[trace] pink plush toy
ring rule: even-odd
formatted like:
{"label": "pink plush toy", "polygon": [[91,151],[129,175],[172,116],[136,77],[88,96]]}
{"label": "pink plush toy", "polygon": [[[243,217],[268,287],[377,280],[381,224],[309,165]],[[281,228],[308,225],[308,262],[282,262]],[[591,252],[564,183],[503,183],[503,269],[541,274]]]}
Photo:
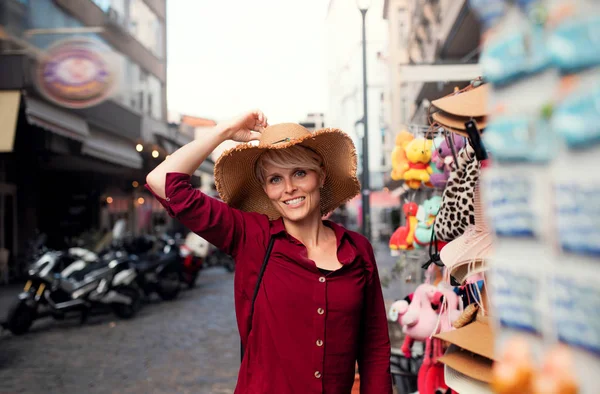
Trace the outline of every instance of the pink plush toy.
{"label": "pink plush toy", "polygon": [[415,290],[412,301],[408,307],[408,311],[398,320],[403,327],[403,332],[418,341],[425,341],[432,333],[437,322],[437,312],[433,309],[431,304],[434,300],[439,299],[438,291],[435,286],[428,284],[422,284]]}
{"label": "pink plush toy", "polygon": [[405,339],[401,349],[408,359],[411,355],[411,349],[414,342],[417,341],[425,342],[434,331],[437,323],[437,312],[432,308],[432,303],[441,299],[441,293],[438,292],[435,286],[428,284],[421,284],[414,292],[411,303],[403,314],[399,314],[398,322],[403,328]]}
{"label": "pink plush toy", "polygon": [[[437,148],[433,150],[431,161],[435,163],[436,168],[444,171],[441,173],[435,173],[430,176],[430,181],[435,188],[444,188],[448,179],[451,170],[453,165],[453,157],[451,149],[446,138],[445,137]],[[449,138],[452,140],[456,153],[465,146],[465,141],[463,137],[452,133]]]}

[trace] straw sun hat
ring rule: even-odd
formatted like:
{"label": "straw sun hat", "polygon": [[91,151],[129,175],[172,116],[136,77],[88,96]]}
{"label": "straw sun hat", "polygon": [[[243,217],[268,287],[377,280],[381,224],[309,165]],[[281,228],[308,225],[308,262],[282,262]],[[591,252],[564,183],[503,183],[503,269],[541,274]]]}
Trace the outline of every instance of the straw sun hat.
{"label": "straw sun hat", "polygon": [[326,174],[326,178],[320,194],[321,215],[326,215],[358,194],[361,187],[356,176],[357,166],[357,158],[354,145],[350,137],[339,129],[329,128],[319,130],[312,133],[300,125],[292,123],[283,123],[269,126],[264,129],[257,144],[249,143],[241,144],[223,153],[216,162],[214,170],[215,184],[222,199],[231,206],[245,211],[263,213],[273,220],[281,216],[265,193],[262,185],[256,177],[255,168],[258,159],[264,152],[274,149],[283,149],[298,145],[311,149],[322,157]]}

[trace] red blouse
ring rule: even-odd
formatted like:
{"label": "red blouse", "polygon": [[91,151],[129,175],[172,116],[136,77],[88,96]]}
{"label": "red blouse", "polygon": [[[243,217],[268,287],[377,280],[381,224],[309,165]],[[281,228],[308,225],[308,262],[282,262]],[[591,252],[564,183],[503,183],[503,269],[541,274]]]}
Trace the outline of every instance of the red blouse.
{"label": "red blouse", "polygon": [[[193,188],[187,174],[169,173],[166,177],[166,200],[156,196],[171,216],[176,218],[190,229],[235,258],[236,264],[234,283],[236,317],[241,339],[246,351],[239,371],[236,394],[277,394],[302,393],[349,394],[353,385],[356,359],[359,363],[361,394],[392,394],[392,385],[390,370],[390,346],[384,302],[372,246],[365,237],[328,221],[323,222],[334,230],[337,241],[337,256],[343,267],[326,275],[321,274],[314,261],[308,259],[306,247],[286,232],[282,219],[270,221],[266,215],[240,211]],[[251,332],[248,334],[251,301],[260,268],[271,236],[276,238],[256,301]]]}

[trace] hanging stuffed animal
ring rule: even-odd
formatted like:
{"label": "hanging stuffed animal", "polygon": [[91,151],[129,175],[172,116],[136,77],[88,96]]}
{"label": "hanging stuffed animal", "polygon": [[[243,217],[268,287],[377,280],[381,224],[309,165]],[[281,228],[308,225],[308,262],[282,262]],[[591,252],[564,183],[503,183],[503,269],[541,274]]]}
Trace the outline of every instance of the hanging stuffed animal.
{"label": "hanging stuffed animal", "polygon": [[428,246],[431,242],[433,230],[433,225],[435,218],[441,207],[442,199],[440,196],[434,196],[429,199],[424,201],[422,205],[422,216],[417,225],[415,231],[414,243],[416,248],[422,248]]}
{"label": "hanging stuffed animal", "polygon": [[[441,137],[442,141],[432,153],[432,163],[434,163],[436,168],[442,172],[440,173],[435,173],[431,175],[431,182],[434,187],[443,189],[445,186],[450,174],[450,172],[453,167],[454,160],[451,147],[448,143],[448,139]],[[459,152],[465,145],[465,139],[458,135],[452,133],[449,139],[454,144],[455,152]]]}
{"label": "hanging stuffed animal", "polygon": [[431,158],[431,151],[432,141],[420,137],[409,142],[406,146],[405,150],[408,161],[404,166],[405,171],[404,176],[405,183],[412,189],[416,189],[420,188],[421,184],[429,182],[432,170],[429,166]]}
{"label": "hanging stuffed animal", "polygon": [[389,244],[390,249],[394,251],[401,250],[413,250],[414,234],[417,222],[416,216],[418,209],[418,205],[413,202],[403,204],[403,211],[405,215],[405,225],[398,228],[391,236]]}
{"label": "hanging stuffed animal", "polygon": [[402,180],[404,175],[405,169],[405,165],[408,161],[406,155],[405,148],[408,143],[414,139],[413,135],[407,131],[404,130],[396,135],[395,144],[391,154],[392,164],[391,178],[394,180]]}
{"label": "hanging stuffed animal", "polygon": [[432,156],[429,165],[432,171],[430,175],[430,181],[425,184],[428,187],[432,188],[436,187],[433,182],[436,177],[444,172],[443,167],[438,168],[435,159],[438,154],[438,149],[445,138],[442,135],[433,139],[431,150],[432,152]]}

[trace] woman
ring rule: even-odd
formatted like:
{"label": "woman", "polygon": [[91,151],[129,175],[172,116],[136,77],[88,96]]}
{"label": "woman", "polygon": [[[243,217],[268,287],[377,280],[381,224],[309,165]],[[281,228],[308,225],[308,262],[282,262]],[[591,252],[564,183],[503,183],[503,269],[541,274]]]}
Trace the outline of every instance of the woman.
{"label": "woman", "polygon": [[[263,112],[255,111],[206,131],[202,140],[196,140],[179,149],[147,176],[148,187],[172,216],[179,220],[191,230],[234,257],[236,261],[235,286],[236,315],[244,352],[235,393],[243,394],[264,394],[311,393],[348,394],[352,389],[355,363],[358,359],[362,394],[388,394],[392,392],[389,368],[390,350],[385,307],[372,247],[366,238],[321,218],[360,192],[356,176],[356,154],[351,140],[339,130],[327,129],[312,133],[297,124],[268,125]],[[215,164],[215,183],[224,203],[209,197],[189,185],[190,176],[219,144],[230,139],[240,142],[259,140],[259,144],[242,144],[224,153]],[[252,301],[261,267],[271,241],[272,247],[252,312]]]}

